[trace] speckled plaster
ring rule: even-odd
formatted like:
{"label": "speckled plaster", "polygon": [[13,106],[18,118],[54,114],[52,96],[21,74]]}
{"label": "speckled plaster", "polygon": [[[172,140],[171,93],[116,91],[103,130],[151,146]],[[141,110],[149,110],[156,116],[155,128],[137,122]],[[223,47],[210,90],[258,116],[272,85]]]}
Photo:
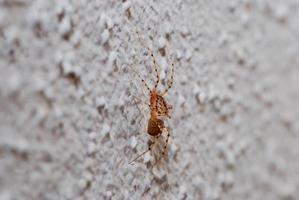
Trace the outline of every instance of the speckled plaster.
{"label": "speckled plaster", "polygon": [[[299,111],[298,107],[299,97],[299,2],[295,0],[233,0],[221,1],[211,0],[137,1],[95,0],[91,1],[75,0],[0,0],[0,200],[21,199],[170,199],[223,200],[242,199],[296,200],[299,195]],[[165,121],[171,133],[167,158],[159,167],[150,168],[153,158],[149,153],[132,165],[127,163],[146,149],[149,137],[146,133],[146,123],[150,113],[141,101],[148,101],[147,92],[133,71],[137,70],[152,86],[154,78],[149,57],[136,34],[136,30],[140,31],[141,40],[153,49],[161,72],[162,84],[166,82],[165,77],[169,76],[170,62],[175,62],[175,84],[166,97],[168,103],[172,105],[171,119]]]}

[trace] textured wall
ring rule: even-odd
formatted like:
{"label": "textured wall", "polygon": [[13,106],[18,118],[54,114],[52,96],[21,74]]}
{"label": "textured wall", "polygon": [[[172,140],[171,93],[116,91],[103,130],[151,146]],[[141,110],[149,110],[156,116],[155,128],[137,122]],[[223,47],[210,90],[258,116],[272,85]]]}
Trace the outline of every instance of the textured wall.
{"label": "textured wall", "polygon": [[[243,199],[296,200],[299,195],[299,111],[298,107],[299,97],[299,2],[295,0],[228,0],[224,1],[210,0],[165,0],[159,1],[73,0],[0,0],[0,199],[200,199]],[[171,59],[175,64],[175,84],[166,97],[168,103],[172,105],[171,119],[167,121],[171,136],[169,143],[168,158],[152,170],[153,157],[149,153],[132,165],[127,163],[147,148],[146,122],[149,116],[148,108],[139,100],[148,101],[146,90],[128,65],[132,64],[151,86],[155,77],[151,70],[151,63],[144,48],[134,31],[139,29],[142,40],[152,48],[157,59],[164,85],[169,72]],[[170,60],[163,55],[166,43]],[[152,153],[160,153],[157,147]]]}

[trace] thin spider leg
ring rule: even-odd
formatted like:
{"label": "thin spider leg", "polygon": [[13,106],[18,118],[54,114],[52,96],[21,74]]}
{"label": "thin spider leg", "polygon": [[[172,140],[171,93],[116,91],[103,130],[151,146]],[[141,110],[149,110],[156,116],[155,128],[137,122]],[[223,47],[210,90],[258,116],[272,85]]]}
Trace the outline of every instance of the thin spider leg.
{"label": "thin spider leg", "polygon": [[151,90],[146,82],[135,69],[133,69],[132,65],[129,65],[130,67],[139,78],[142,82],[148,91],[151,92]]}
{"label": "thin spider leg", "polygon": [[148,49],[148,50],[150,53],[152,60],[153,65],[156,75],[156,82],[154,86],[155,90],[156,89],[160,81],[160,79],[157,67],[157,63],[153,54],[152,50],[149,48]]}
{"label": "thin spider leg", "polygon": [[149,151],[151,151],[152,148],[155,144],[157,140],[157,138],[161,135],[157,135],[159,136],[156,136],[154,141],[148,148],[148,149],[139,155],[134,159],[130,162],[128,163],[131,164],[141,157],[142,156]]}
{"label": "thin spider leg", "polygon": [[163,148],[162,157],[164,157],[165,153],[166,152],[169,139],[170,135],[169,131],[166,127],[165,129],[167,133],[167,134],[164,147]]}
{"label": "thin spider leg", "polygon": [[[163,157],[164,157],[166,152],[169,139],[170,135],[170,134],[167,128],[165,127],[164,126],[164,130],[166,130],[167,134],[165,142],[162,153],[162,156],[159,157],[157,161],[156,159],[156,162],[152,165],[151,169],[160,162]],[[159,124],[158,126],[160,127]]]}
{"label": "thin spider leg", "polygon": [[151,105],[147,103],[142,100],[142,99],[135,95],[132,96],[143,104],[148,106],[149,108],[150,106]]}
{"label": "thin spider leg", "polygon": [[[165,96],[168,91],[172,86],[173,85],[174,73],[174,63],[172,60],[171,67],[171,76],[169,82],[167,80],[167,86],[162,94],[162,96]],[[167,52],[168,55],[168,49],[166,46]]]}
{"label": "thin spider leg", "polygon": [[155,69],[156,77],[156,82],[154,88],[156,89],[160,81],[160,79],[157,67],[157,63],[155,58],[153,52],[149,46],[145,44],[145,43],[141,38],[139,33],[137,29],[136,31],[136,35],[137,33],[138,38],[142,45],[146,48],[150,55],[152,60],[154,71]]}

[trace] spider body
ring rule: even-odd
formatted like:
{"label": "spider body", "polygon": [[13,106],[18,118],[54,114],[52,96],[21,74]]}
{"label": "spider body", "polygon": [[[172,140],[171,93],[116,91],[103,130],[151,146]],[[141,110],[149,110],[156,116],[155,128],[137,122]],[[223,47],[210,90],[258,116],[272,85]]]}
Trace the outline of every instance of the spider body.
{"label": "spider body", "polygon": [[147,130],[148,134],[152,136],[160,136],[158,135],[162,134],[163,128],[164,128],[164,124],[163,120],[159,119],[156,119],[151,117],[148,121],[148,125]]}
{"label": "spider body", "polygon": [[158,94],[155,89],[150,92],[150,103],[151,117],[153,118],[162,117],[166,116],[166,117],[170,118],[169,111],[170,107],[166,102],[162,95]]}
{"label": "spider body", "polygon": [[[150,54],[152,61],[153,66],[156,76],[156,81],[154,87],[150,88],[144,79],[135,71],[137,75],[142,82],[149,93],[149,99],[150,117],[148,121],[147,128],[147,133],[154,137],[154,142],[149,146],[147,150],[138,156],[132,161],[130,163],[134,162],[136,160],[147,152],[151,150],[153,146],[156,142],[159,137],[165,132],[167,133],[164,147],[162,153],[162,157],[164,156],[166,151],[168,142],[170,135],[167,127],[165,127],[164,121],[165,117],[170,118],[170,112],[171,106],[167,104],[164,98],[170,88],[172,87],[174,74],[174,65],[172,62],[171,75],[169,82],[167,82],[167,86],[163,92],[157,92],[157,88],[160,81],[160,78],[157,67],[157,63],[152,51],[148,46],[147,49]],[[156,161],[156,165],[160,161],[161,157]],[[138,37],[139,35],[137,31]]]}

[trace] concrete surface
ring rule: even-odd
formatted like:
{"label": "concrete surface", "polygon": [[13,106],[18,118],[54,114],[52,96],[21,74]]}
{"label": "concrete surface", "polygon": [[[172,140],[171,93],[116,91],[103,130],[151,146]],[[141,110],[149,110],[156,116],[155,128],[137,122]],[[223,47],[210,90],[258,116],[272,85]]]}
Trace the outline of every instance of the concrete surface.
{"label": "concrete surface", "polygon": [[[137,1],[95,0],[91,1],[75,0],[0,0],[0,199],[56,199],[194,199],[255,200],[266,199],[296,200],[299,195],[299,111],[298,107],[299,97],[299,2],[295,0],[185,0]],[[166,121],[171,134],[167,159],[151,170],[155,151],[148,153],[131,165],[127,163],[146,149],[149,137],[146,133],[146,123],[150,113],[141,101],[148,101],[148,95],[142,84],[134,74],[133,69],[138,70],[151,86],[154,79],[148,55],[135,33],[138,29],[142,40],[152,48],[157,59],[164,85],[169,72],[171,59],[175,64],[175,84],[166,97],[168,103],[172,106],[171,119]],[[165,44],[169,50],[164,57]]]}

